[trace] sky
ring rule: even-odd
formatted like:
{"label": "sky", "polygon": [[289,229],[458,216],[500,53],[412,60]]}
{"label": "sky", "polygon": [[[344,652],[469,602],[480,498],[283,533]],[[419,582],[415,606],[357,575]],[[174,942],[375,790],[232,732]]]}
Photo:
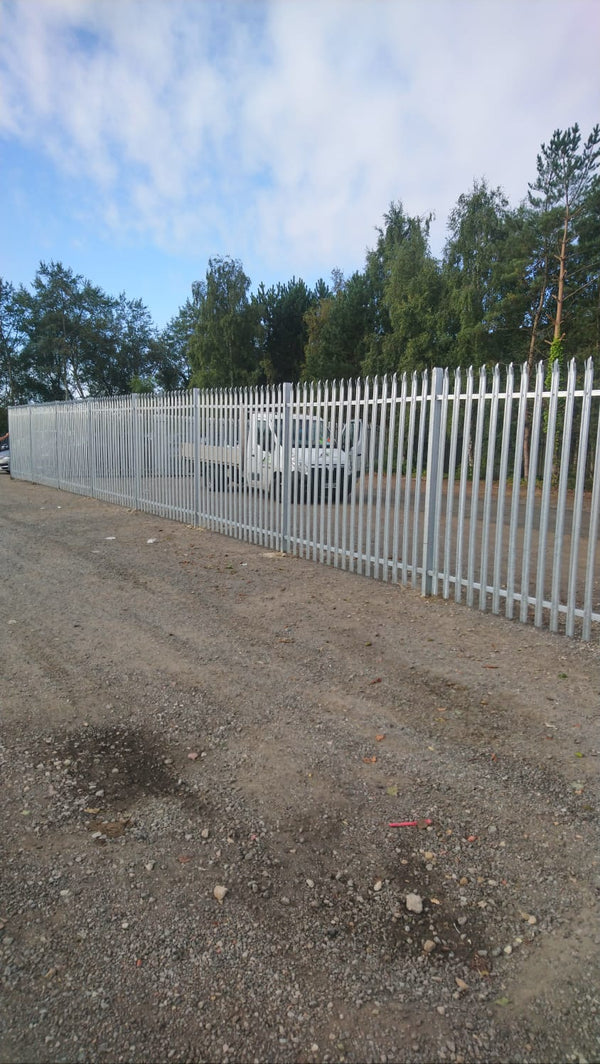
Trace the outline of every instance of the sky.
{"label": "sky", "polygon": [[442,254],[448,216],[458,198],[481,179],[502,188],[514,207],[526,197],[528,183],[536,178],[536,155],[555,130],[579,124],[584,140],[600,117],[600,0],[315,0],[0,0],[0,278],[30,287],[40,262],[58,261],[112,294],[143,300],[159,328],[172,318],[190,295],[193,281],[204,279],[210,258],[228,255],[241,261],[253,290],[302,277],[310,287],[337,268],[347,276],[361,269],[391,202],[401,202],[409,215],[433,214],[432,251]]}

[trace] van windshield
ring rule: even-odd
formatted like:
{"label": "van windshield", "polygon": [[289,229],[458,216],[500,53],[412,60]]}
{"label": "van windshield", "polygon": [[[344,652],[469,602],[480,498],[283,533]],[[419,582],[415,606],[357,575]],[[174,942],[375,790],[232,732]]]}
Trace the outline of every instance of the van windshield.
{"label": "van windshield", "polygon": [[330,446],[329,434],[323,421],[312,418],[302,419],[298,419],[294,418],[292,425],[292,446],[297,447],[326,447]]}

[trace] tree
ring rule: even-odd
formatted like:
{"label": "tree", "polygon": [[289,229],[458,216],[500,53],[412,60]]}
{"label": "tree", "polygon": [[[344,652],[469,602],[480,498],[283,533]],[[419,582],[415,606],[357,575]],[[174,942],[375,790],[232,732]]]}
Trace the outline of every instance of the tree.
{"label": "tree", "polygon": [[359,375],[372,327],[372,305],[369,278],[363,273],[355,272],[346,282],[338,271],[333,274],[334,291],[328,289],[306,314],[306,323],[308,332],[302,376],[303,380],[332,379],[348,379]]}
{"label": "tree", "polygon": [[157,374],[159,385],[165,391],[170,391],[190,386],[191,369],[188,356],[189,344],[198,320],[199,308],[189,297],[175,316],[169,321],[160,334],[159,339],[161,354],[161,359]]}
{"label": "tree", "polygon": [[107,298],[103,315],[99,315],[95,323],[99,357],[95,357],[88,369],[88,377],[90,394],[117,395],[140,389],[140,384],[145,391],[154,391],[157,386],[162,357],[161,348],[150,313],[140,299],[129,299],[122,292],[117,299]]}
{"label": "tree", "polygon": [[145,381],[145,387],[155,387],[162,355],[150,314],[141,300],[129,300],[123,293],[116,299],[60,263],[40,264],[30,291],[21,286],[13,300],[13,310],[20,338],[18,361],[22,381],[21,398],[45,401],[66,400],[77,397],[124,394]]}
{"label": "tree", "polygon": [[570,290],[564,300],[569,312],[570,347],[580,359],[600,357],[600,176],[596,176],[574,221],[574,238],[569,270]]}
{"label": "tree", "polygon": [[299,380],[304,360],[305,347],[308,339],[307,313],[316,301],[316,294],[308,289],[303,280],[292,279],[288,284],[278,284],[267,289],[261,284],[253,300],[260,318],[261,331],[260,346],[261,365],[264,376],[268,383]]}
{"label": "tree", "polygon": [[22,332],[21,315],[17,299],[17,294],[12,284],[0,278],[0,408],[26,401],[29,396],[31,387],[31,368],[23,356],[22,352],[24,337]]}
{"label": "tree", "polygon": [[442,279],[440,267],[429,251],[429,236],[430,218],[409,218],[404,238],[395,248],[384,290],[384,295],[391,326],[391,335],[383,341],[383,352],[389,351],[391,356],[389,368],[396,372],[421,370],[443,362],[443,338],[440,327],[440,308],[442,293]]}
{"label": "tree", "polygon": [[364,374],[381,374],[408,371],[432,365],[441,358],[441,341],[439,312],[442,286],[439,264],[431,254],[429,246],[430,217],[410,217],[400,203],[392,203],[384,218],[385,228],[379,230],[376,248],[368,252],[365,275],[369,293],[369,333],[364,346],[365,350],[361,365]]}
{"label": "tree", "polygon": [[481,366],[505,359],[505,337],[501,328],[505,308],[507,245],[509,233],[509,217],[508,202],[501,188],[489,188],[485,180],[475,181],[471,192],[460,196],[449,217],[448,226],[449,235],[444,252],[445,303],[446,327],[451,339],[452,360],[457,365]]}
{"label": "tree", "polygon": [[[569,266],[577,246],[574,237],[574,222],[583,211],[593,189],[600,156],[600,125],[595,125],[582,149],[580,127],[576,124],[564,131],[556,129],[548,145],[543,144],[537,158],[537,176],[535,182],[529,184],[529,202],[534,211],[541,215],[546,223],[549,237],[549,252],[558,264],[558,272],[551,289],[554,308],[552,337],[555,352],[560,351],[565,334],[563,330],[566,304],[571,294],[569,290]],[[546,265],[545,276],[548,282],[551,275],[550,264]]]}
{"label": "tree", "polygon": [[410,218],[405,213],[402,204],[392,202],[384,218],[385,226],[377,228],[378,239],[375,248],[367,252],[365,272],[369,285],[372,308],[372,327],[365,355],[363,370],[367,373],[393,372],[399,351],[395,351],[393,339],[390,339],[393,331],[388,304],[385,294],[391,271],[391,267],[398,249],[410,234]]}
{"label": "tree", "polygon": [[110,300],[101,290],[60,263],[42,263],[37,270],[31,292],[21,286],[15,298],[20,330],[23,335],[22,357],[24,365],[30,367],[30,397],[45,400],[69,399],[89,394],[89,378],[103,354],[100,338],[103,326],[110,311]]}
{"label": "tree", "polygon": [[192,287],[194,301],[198,310],[198,318],[188,346],[188,356],[192,370],[191,385],[203,388],[228,387],[250,385],[257,381],[259,374],[259,313],[257,305],[248,300],[250,280],[246,275],[239,260],[218,257],[210,259],[205,282],[196,282]]}

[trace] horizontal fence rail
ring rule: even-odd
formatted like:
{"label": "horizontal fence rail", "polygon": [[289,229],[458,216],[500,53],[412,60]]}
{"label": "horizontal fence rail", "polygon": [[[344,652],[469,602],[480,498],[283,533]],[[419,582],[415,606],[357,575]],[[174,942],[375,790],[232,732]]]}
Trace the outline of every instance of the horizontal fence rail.
{"label": "horizontal fence rail", "polygon": [[9,419],[12,476],[157,514],[385,581],[409,585],[423,592],[590,640],[600,619],[599,534],[600,498],[600,389],[594,386],[594,367],[591,359],[581,368],[571,361],[561,382],[560,364],[537,365],[531,378],[525,365],[517,378],[512,367],[451,372],[439,369],[418,375],[260,388],[181,392],[156,396],[141,395],[10,408]]}

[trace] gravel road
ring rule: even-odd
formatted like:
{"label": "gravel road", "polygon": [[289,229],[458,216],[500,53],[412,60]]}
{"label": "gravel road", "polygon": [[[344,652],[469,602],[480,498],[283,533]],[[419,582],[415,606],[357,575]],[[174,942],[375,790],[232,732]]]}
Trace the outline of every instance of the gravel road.
{"label": "gravel road", "polygon": [[600,649],[418,594],[150,516],[3,477],[0,481],[1,720],[0,1061],[431,1062],[591,1062],[600,1058],[598,781]]}

